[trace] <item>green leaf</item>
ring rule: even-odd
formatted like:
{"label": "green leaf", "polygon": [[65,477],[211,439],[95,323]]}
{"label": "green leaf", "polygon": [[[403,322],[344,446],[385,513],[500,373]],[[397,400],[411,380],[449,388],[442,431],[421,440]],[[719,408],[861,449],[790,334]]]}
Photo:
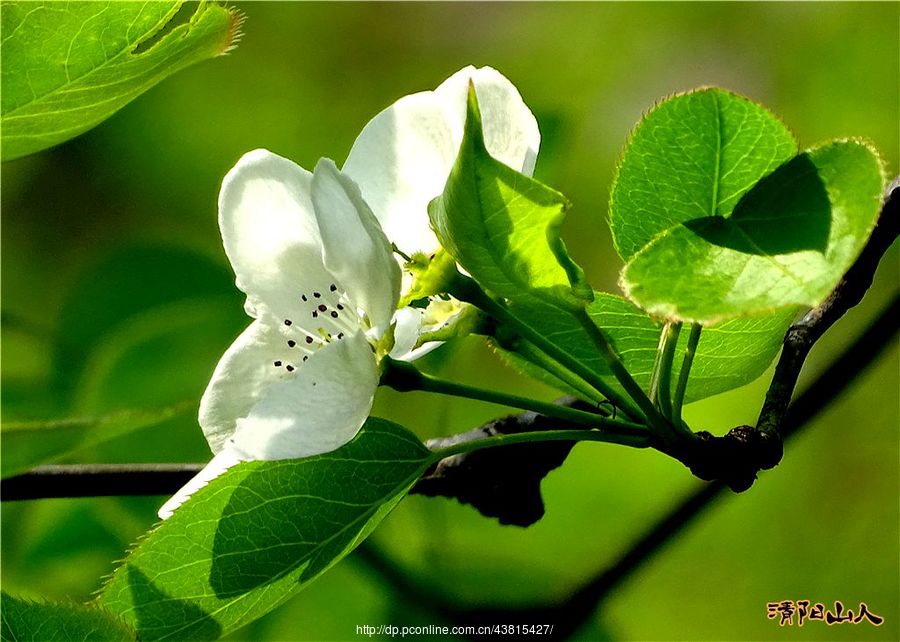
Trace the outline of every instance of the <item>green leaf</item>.
{"label": "green leaf", "polygon": [[658,105],[637,126],[626,148],[613,185],[610,202],[610,224],[616,248],[625,262],[660,234],[683,222],[702,217],[729,215],[741,197],[762,177],[795,155],[798,148],[793,136],[777,118],[756,103],[721,89],[708,88],[676,96]]}
{"label": "green leaf", "polygon": [[792,306],[815,306],[827,296],[860,253],[877,221],[884,184],[881,162],[875,150],[860,141],[841,141],[818,147],[796,157],[764,178],[739,201],[730,217],[706,216],[687,221],[668,230],[632,257],[622,274],[622,285],[630,298],[653,315],[711,324],[725,319]]}
{"label": "green leaf", "polygon": [[490,156],[484,144],[481,118],[474,89],[470,87],[465,131],[458,156],[443,193],[429,205],[429,215],[434,229],[443,246],[474,278],[485,289],[501,297],[514,298],[526,291],[555,305],[579,308],[592,295],[581,270],[568,256],[559,233],[568,204],[564,196],[539,182],[516,171]]}
{"label": "green leaf", "polygon": [[21,642],[35,640],[43,642],[123,642],[129,640],[136,640],[136,634],[122,622],[105,611],[95,606],[57,603],[37,603],[19,599],[2,592],[0,596],[2,616],[0,623],[0,640],[11,642]]}
{"label": "green leaf", "polygon": [[202,3],[184,24],[179,24],[181,2],[41,2],[3,2],[0,54],[3,58],[1,111],[2,119],[2,160],[9,160],[61,143],[97,125],[135,98],[175,72],[196,62],[227,52],[236,42],[240,20],[238,12],[215,4]]}
{"label": "green leaf", "polygon": [[196,408],[196,402],[190,401],[160,409],[120,412],[98,417],[70,418],[38,421],[4,422],[0,434],[2,438],[2,477],[6,478],[20,473],[40,464],[55,460],[77,449],[102,442],[138,429],[158,424]]}
{"label": "green leaf", "polygon": [[[696,353],[686,394],[686,401],[695,401],[745,385],[760,376],[770,364],[780,348],[784,334],[794,317],[793,311],[788,310],[773,314],[736,319],[703,329]],[[648,389],[662,326],[624,298],[596,291],[593,302],[587,308],[591,317],[604,332],[634,378],[644,390]],[[594,344],[572,315],[533,301],[528,303],[516,302],[511,308],[516,315],[535,327],[541,327],[546,338],[601,375],[614,387],[620,386],[597,354]],[[564,391],[585,398],[584,394],[564,383],[541,367],[533,347],[522,341],[514,351],[501,348],[499,353],[514,366]],[[682,332],[676,348],[672,379],[677,379],[689,332]]]}
{"label": "green leaf", "polygon": [[98,598],[101,604],[139,630],[142,640],[178,640],[215,639],[265,614],[331,567],[357,546],[400,500],[431,462],[434,455],[413,435],[396,424],[371,417],[355,439],[335,452],[305,459],[246,463],[236,466],[195,494],[193,498],[145,537],[118,568]]}

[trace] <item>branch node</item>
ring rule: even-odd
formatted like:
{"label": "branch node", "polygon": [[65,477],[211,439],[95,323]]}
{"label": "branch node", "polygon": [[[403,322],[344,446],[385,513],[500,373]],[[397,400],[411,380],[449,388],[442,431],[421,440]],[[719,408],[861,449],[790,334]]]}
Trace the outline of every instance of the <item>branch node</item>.
{"label": "branch node", "polygon": [[774,433],[763,431],[748,425],[741,425],[730,430],[726,435],[719,437],[705,431],[698,432],[696,441],[686,459],[685,463],[694,475],[706,481],[720,480],[726,484],[735,492],[742,492],[750,488],[756,479],[758,471],[772,468],[778,464],[783,455],[783,445],[780,436]]}

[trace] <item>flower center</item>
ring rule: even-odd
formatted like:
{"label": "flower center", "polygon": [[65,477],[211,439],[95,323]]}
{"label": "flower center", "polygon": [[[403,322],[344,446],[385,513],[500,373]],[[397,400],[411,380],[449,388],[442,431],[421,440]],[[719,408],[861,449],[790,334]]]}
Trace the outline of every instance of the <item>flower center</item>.
{"label": "flower center", "polygon": [[291,374],[314,353],[330,343],[343,339],[347,335],[359,330],[365,320],[360,318],[356,305],[352,303],[346,293],[336,283],[331,283],[322,288],[309,289],[298,293],[298,301],[297,316],[283,319],[281,330],[286,346],[285,355],[272,362],[273,367]]}

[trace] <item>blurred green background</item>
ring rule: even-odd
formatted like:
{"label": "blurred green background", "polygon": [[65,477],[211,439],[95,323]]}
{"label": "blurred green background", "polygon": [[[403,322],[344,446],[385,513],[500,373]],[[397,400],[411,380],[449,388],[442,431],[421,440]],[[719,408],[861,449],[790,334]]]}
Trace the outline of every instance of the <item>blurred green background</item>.
{"label": "blurred green background", "polygon": [[[243,40],[234,53],[178,73],[87,134],[55,149],[2,166],[2,408],[4,420],[91,414],[118,408],[149,408],[199,397],[219,356],[247,322],[218,235],[215,206],[220,179],[244,151],[263,146],[311,168],[321,155],[342,162],[356,135],[371,116],[403,94],[432,88],[464,64],[495,66],[515,83],[537,117],[544,137],[536,174],[576,204],[565,227],[566,242],[597,288],[615,292],[619,264],[606,225],[608,189],[617,158],[632,126],[659,98],[702,85],[718,85],[745,94],[778,113],[806,146],[838,136],[865,136],[878,145],[894,176],[900,165],[898,3],[508,4],[252,4],[238,5],[246,15]],[[788,448],[784,461],[743,496],[728,495],[604,603],[577,639],[723,640],[728,639],[900,640],[900,477],[898,352],[895,345]],[[696,483],[681,465],[659,454],[584,443],[544,484],[547,515],[532,528],[503,527],[450,500],[409,497],[376,532],[370,541],[405,570],[452,598],[474,605],[519,605],[559,599],[605,566]],[[24,595],[86,600],[133,541],[153,524],[160,498],[6,502],[2,508],[2,586]],[[361,557],[353,555],[287,604],[231,637],[236,640],[356,640],[356,624],[438,624],[438,618],[395,589]],[[77,453],[69,462],[204,461],[210,454],[191,414]],[[466,430],[498,414],[497,407],[381,391],[375,413],[402,422],[424,438]],[[556,393],[510,373],[476,340],[442,348],[427,359],[429,368],[460,379],[551,399]],[[809,382],[893,294],[899,279],[896,247],[883,262],[869,296],[816,347],[803,378]],[[784,599],[868,604],[886,623],[782,628],[766,617],[766,603]],[[718,433],[755,419],[767,382],[763,381],[689,407],[691,425]]]}

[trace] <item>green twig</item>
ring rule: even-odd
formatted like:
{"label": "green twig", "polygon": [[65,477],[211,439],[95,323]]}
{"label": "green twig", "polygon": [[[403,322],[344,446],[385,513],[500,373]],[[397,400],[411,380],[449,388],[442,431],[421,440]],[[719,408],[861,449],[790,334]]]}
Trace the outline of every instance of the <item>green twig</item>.
{"label": "green twig", "polygon": [[671,417],[672,423],[676,426],[682,426],[681,415],[691,368],[692,364],[700,338],[702,327],[698,322],[691,325],[690,333],[683,359],[678,381],[672,403],[672,413]]}
{"label": "green twig", "polygon": [[647,448],[650,444],[649,435],[627,435],[596,430],[576,430],[559,430],[495,435],[481,439],[462,442],[434,451],[434,460],[438,461],[447,457],[489,448],[506,445],[555,441],[592,441],[618,444],[638,448]]}
{"label": "green twig", "polygon": [[[585,399],[598,404],[606,402],[606,398],[583,379],[551,358],[528,341],[518,341],[514,348],[501,345],[498,340],[498,345],[507,350],[514,351],[566,384]],[[598,412],[604,415],[611,414],[599,407]]]}
{"label": "green twig", "polygon": [[648,396],[630,374],[600,328],[593,321],[586,310],[582,309],[580,313],[573,313],[597,348],[599,354],[615,377],[638,406],[652,429],[663,442],[669,444],[676,444],[681,438],[672,428],[666,419],[662,416]]}
{"label": "green twig", "polygon": [[486,312],[501,323],[508,326],[522,337],[564,367],[580,377],[617,406],[626,415],[637,421],[644,421],[645,415],[630,399],[611,386],[590,368],[548,340],[542,335],[516,316],[505,306],[488,296],[474,280],[458,275],[450,293],[459,299],[470,303]]}
{"label": "green twig", "polygon": [[593,428],[602,429],[608,432],[610,437],[620,436],[628,439],[625,445],[631,445],[635,437],[647,441],[648,433],[645,427],[639,424],[607,418],[595,413],[505,393],[483,389],[435,377],[422,372],[409,363],[386,358],[382,363],[384,368],[381,383],[400,391],[424,391],[479,400],[515,408],[530,410],[551,417]]}
{"label": "green twig", "polygon": [[660,357],[659,361],[658,392],[656,402],[661,414],[671,422],[673,417],[671,381],[671,374],[675,350],[682,325],[680,322],[671,322],[667,322],[662,329],[659,348]]}

